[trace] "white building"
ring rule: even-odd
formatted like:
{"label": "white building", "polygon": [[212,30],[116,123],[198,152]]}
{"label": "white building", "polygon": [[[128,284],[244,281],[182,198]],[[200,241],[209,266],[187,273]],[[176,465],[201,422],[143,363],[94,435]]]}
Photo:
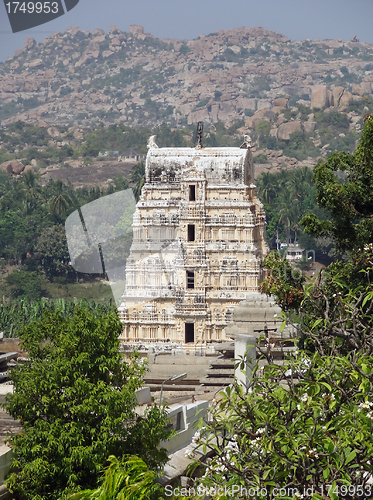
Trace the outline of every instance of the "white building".
{"label": "white building", "polygon": [[153,343],[157,341],[196,344],[225,341],[225,327],[231,320],[233,308],[246,297],[248,292],[258,292],[260,283],[264,278],[261,266],[263,256],[267,253],[265,238],[265,213],[256,193],[254,182],[254,168],[249,138],[245,137],[245,143],[239,148],[158,148],[151,138],[146,163],[146,180],[133,219],[133,241],[126,269],[126,287],[118,313],[125,327],[121,339],[127,342]]}

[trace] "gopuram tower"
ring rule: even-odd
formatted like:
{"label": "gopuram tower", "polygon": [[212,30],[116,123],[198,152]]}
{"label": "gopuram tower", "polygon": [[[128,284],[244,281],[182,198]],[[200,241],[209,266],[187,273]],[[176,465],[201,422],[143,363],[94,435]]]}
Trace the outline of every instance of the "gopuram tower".
{"label": "gopuram tower", "polygon": [[259,292],[259,285],[264,278],[261,266],[263,256],[267,253],[265,238],[265,213],[256,193],[254,182],[254,168],[249,135],[245,137],[245,143],[239,148],[202,148],[202,132],[200,127],[197,148],[159,148],[154,141],[154,136],[149,139],[146,163],[146,179],[133,218],[133,241],[126,267],[126,286],[118,312],[124,327],[121,342],[140,343],[170,342],[181,344],[201,344],[221,342],[226,339],[225,328],[231,321],[233,309],[251,292]]}

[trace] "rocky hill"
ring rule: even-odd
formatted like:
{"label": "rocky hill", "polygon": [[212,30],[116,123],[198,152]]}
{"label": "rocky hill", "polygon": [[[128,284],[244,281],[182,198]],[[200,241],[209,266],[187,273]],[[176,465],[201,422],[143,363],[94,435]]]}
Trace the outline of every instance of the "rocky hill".
{"label": "rocky hill", "polygon": [[18,120],[36,124],[41,121],[51,127],[73,127],[76,139],[83,138],[84,128],[95,126],[99,121],[106,125],[123,124],[133,127],[153,127],[163,123],[176,128],[187,128],[202,119],[213,136],[220,121],[229,127],[238,122],[234,133],[241,135],[249,128],[258,148],[255,153],[262,168],[279,167],[285,164],[315,164],[314,159],[336,149],[353,149],[362,126],[362,115],[373,110],[373,44],[361,43],[354,36],[351,41],[333,40],[304,40],[296,43],[283,35],[259,27],[222,30],[193,40],[159,39],[144,31],[143,26],[131,25],[128,33],[122,32],[112,25],[109,34],[98,28],[92,33],[69,27],[63,33],[55,32],[38,44],[31,38],[0,66],[0,118],[3,129]]}

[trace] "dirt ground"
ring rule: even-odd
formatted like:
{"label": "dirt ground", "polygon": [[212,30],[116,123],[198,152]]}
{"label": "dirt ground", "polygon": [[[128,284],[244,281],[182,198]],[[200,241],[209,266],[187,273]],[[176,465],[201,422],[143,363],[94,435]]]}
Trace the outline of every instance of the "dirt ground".
{"label": "dirt ground", "polygon": [[49,179],[56,180],[60,180],[64,182],[71,181],[71,182],[75,188],[89,187],[98,186],[103,187],[108,185],[108,179],[113,179],[119,174],[121,174],[128,179],[131,171],[136,162],[101,161],[97,161],[90,165],[83,165],[78,167],[64,166],[49,168],[41,178],[44,185]]}

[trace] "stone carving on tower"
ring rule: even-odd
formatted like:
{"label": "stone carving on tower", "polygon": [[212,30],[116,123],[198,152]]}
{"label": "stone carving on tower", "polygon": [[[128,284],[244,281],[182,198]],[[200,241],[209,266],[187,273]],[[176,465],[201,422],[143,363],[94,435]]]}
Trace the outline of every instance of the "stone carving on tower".
{"label": "stone carving on tower", "polygon": [[149,141],[146,162],[146,179],[133,219],[133,241],[126,267],[126,286],[118,312],[124,327],[121,337],[122,341],[134,343],[170,342],[184,344],[204,344],[226,340],[225,327],[231,322],[233,310],[249,293],[259,292],[259,286],[265,277],[261,266],[263,257],[268,251],[265,241],[265,213],[256,193],[254,182],[254,169],[250,136],[245,136],[244,144],[239,148],[216,148],[202,147],[202,127],[197,148],[160,148],[155,144],[154,135]]}

